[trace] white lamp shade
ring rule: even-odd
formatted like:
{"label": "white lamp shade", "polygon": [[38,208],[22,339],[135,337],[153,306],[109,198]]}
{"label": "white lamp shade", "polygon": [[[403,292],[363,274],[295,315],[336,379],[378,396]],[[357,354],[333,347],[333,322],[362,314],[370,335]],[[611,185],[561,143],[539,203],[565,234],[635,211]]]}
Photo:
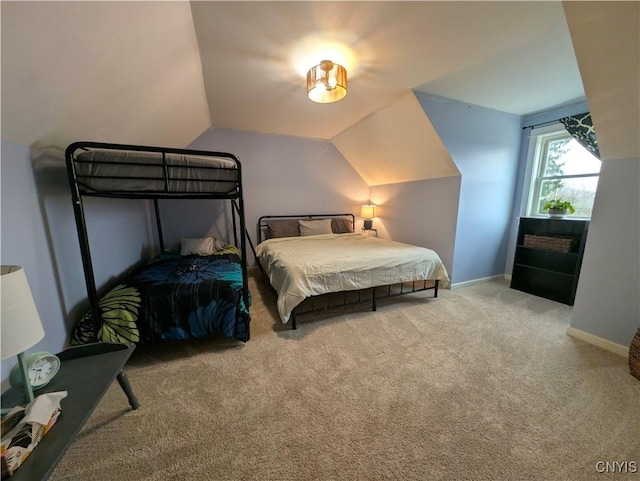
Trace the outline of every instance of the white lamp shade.
{"label": "white lamp shade", "polygon": [[373,219],[375,216],[375,205],[371,204],[372,205],[362,205],[361,209],[361,213],[360,216],[365,219]]}
{"label": "white lamp shade", "polygon": [[44,330],[34,302],[23,268],[19,266],[2,266],[1,267],[0,285],[1,295],[0,299],[1,309],[0,327],[1,351],[0,356],[2,360],[15,356],[33,346],[44,337]]}

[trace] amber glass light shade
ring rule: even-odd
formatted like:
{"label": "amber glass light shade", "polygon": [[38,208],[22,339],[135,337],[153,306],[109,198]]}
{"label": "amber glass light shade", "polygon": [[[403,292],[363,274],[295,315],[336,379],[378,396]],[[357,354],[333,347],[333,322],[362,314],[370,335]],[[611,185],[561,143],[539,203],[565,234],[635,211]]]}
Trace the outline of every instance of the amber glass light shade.
{"label": "amber glass light shade", "polygon": [[324,59],[321,63],[311,68],[307,74],[307,94],[310,100],[320,103],[328,103],[335,102],[345,97],[347,93],[347,76],[346,69],[340,65]]}

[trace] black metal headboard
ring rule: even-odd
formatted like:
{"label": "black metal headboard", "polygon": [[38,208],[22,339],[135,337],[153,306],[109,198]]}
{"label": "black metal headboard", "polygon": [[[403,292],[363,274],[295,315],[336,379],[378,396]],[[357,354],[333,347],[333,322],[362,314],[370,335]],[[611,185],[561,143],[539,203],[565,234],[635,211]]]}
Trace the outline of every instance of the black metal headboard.
{"label": "black metal headboard", "polygon": [[267,221],[272,220],[287,220],[285,219],[294,220],[292,219],[305,220],[335,218],[349,218],[352,226],[352,232],[355,232],[355,215],[348,213],[344,213],[340,214],[312,214],[296,215],[264,216],[260,217],[258,221],[257,231],[258,243],[259,243],[269,237],[265,235],[268,231]]}

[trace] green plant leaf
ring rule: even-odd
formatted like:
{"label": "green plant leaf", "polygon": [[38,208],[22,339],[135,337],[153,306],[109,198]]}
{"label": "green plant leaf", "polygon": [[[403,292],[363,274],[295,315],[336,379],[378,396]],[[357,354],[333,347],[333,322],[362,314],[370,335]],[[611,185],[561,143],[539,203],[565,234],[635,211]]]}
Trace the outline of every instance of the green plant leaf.
{"label": "green plant leaf", "polygon": [[575,209],[572,205],[570,201],[566,200],[558,199],[551,200],[547,200],[542,209],[547,210],[551,209],[556,210],[568,211],[573,214],[575,213]]}

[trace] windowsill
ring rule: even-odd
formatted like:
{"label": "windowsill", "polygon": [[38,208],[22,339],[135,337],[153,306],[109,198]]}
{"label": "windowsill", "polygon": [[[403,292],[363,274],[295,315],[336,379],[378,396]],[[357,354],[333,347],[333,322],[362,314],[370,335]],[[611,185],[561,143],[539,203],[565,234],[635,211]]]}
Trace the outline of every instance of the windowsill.
{"label": "windowsill", "polygon": [[521,217],[529,218],[546,219],[567,220],[569,220],[590,221],[590,217],[579,217],[571,215],[566,216],[561,218],[557,218],[550,217],[546,215],[524,215]]}

